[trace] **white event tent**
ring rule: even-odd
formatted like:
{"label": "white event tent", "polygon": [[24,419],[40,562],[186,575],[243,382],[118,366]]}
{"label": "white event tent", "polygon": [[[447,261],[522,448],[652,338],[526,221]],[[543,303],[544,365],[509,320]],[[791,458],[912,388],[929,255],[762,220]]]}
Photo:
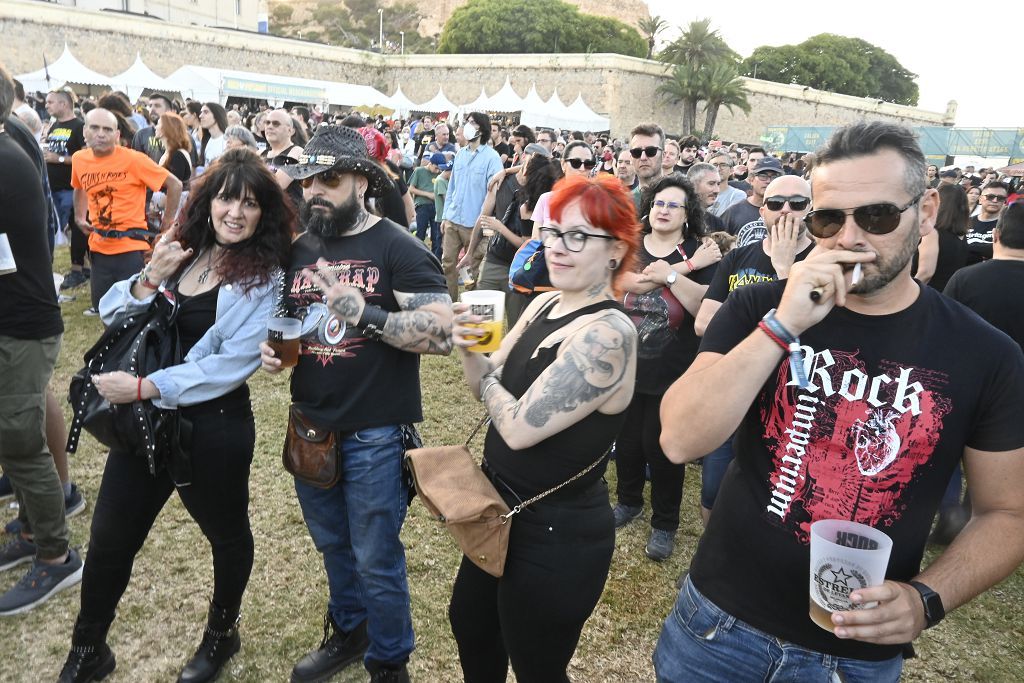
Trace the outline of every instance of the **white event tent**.
{"label": "white event tent", "polygon": [[454,113],[460,108],[448,99],[444,94],[443,87],[439,87],[438,93],[432,99],[425,103],[413,105],[411,109],[418,112],[436,113],[445,112]]}
{"label": "white event tent", "polygon": [[110,77],[109,81],[113,87],[126,93],[131,101],[135,102],[145,90],[168,93],[169,92],[180,92],[173,84],[168,82],[150,69],[141,59],[141,55],[138,52],[135,61],[129,69],[117,75]]}
{"label": "white event tent", "polygon": [[584,101],[581,93],[572,104],[568,106],[568,110],[570,118],[579,122],[579,129],[593,131],[606,131],[610,130],[610,119],[607,117],[602,117],[591,109]]}
{"label": "white event tent", "polygon": [[395,92],[387,101],[382,103],[395,111],[400,116],[406,116],[416,105],[405,95],[400,86],[398,86]]}
{"label": "white event tent", "polygon": [[460,106],[459,109],[461,112],[484,111],[492,111],[490,104],[491,98],[486,93],[486,91],[482,86],[480,95],[473,101],[469,103]]}
{"label": "white event tent", "polygon": [[109,78],[83,65],[78,59],[74,57],[65,43],[63,53],[56,61],[44,68],[30,73],[15,76],[24,86],[27,91],[40,91],[44,92],[61,87],[66,84],[93,85],[111,87],[111,82]]}
{"label": "white event tent", "polygon": [[506,81],[500,90],[488,100],[488,111],[502,113],[522,111],[524,101],[522,97],[518,95],[512,87],[509,78],[507,76]]}

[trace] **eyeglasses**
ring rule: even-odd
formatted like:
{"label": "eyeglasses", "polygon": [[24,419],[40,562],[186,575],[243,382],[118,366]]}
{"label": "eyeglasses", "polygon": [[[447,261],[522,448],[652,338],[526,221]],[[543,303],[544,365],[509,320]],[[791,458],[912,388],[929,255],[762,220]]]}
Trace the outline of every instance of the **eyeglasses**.
{"label": "eyeglasses", "polygon": [[631,148],[629,151],[631,155],[634,159],[640,159],[642,155],[646,155],[647,158],[652,158],[658,155],[663,150],[656,146],[646,146],[644,147]]}
{"label": "eyeglasses", "polygon": [[319,180],[320,183],[330,188],[335,188],[339,186],[342,180],[343,174],[333,170],[328,170],[299,180],[300,185],[304,188],[310,188],[315,180]]}
{"label": "eyeglasses", "polygon": [[781,211],[788,201],[790,208],[794,211],[802,211],[808,207],[810,199],[806,197],[798,195],[785,197],[781,196],[773,196],[764,200],[764,206],[771,211]]}
{"label": "eyeglasses", "polygon": [[862,229],[871,234],[882,235],[892,232],[900,223],[902,214],[917,203],[923,195],[923,191],[913,198],[909,203],[902,207],[887,203],[872,204],[849,209],[825,209],[812,211],[803,219],[809,231],[815,238],[830,238],[839,232],[845,224],[846,216],[852,215],[856,224]]}
{"label": "eyeglasses", "polygon": [[760,180],[765,181],[771,181],[781,176],[782,175],[776,172],[771,172],[766,171],[762,172],[754,173],[754,177]]}
{"label": "eyeglasses", "polygon": [[540,229],[541,240],[544,247],[549,248],[553,247],[556,241],[560,238],[568,251],[576,253],[581,252],[584,248],[588,239],[592,238],[608,240],[613,240],[618,239],[612,236],[595,234],[577,230],[563,232],[551,227],[545,227]]}
{"label": "eyeglasses", "polygon": [[733,164],[729,162],[722,162],[718,163],[712,164],[718,168],[732,168]]}
{"label": "eyeglasses", "polygon": [[686,204],[672,201],[654,200],[651,205],[656,208],[666,208],[670,210],[685,209]]}
{"label": "eyeglasses", "polygon": [[564,161],[570,165],[574,169],[579,169],[584,166],[587,170],[592,169],[596,166],[596,161],[592,160],[585,160],[579,159],[573,158],[575,159],[565,159]]}
{"label": "eyeglasses", "polygon": [[984,194],[983,197],[987,200],[992,202],[1001,203],[1007,200],[1007,195],[988,194]]}

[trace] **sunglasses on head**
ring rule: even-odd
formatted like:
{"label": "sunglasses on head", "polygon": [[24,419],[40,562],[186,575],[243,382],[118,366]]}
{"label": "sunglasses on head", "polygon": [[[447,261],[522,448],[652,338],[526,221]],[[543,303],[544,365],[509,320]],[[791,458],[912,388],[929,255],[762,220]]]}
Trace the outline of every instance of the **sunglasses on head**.
{"label": "sunglasses on head", "polygon": [[642,154],[646,155],[649,158],[653,158],[663,150],[656,146],[646,146],[644,147],[631,148],[629,151],[631,155],[634,159],[640,159]]}
{"label": "sunglasses on head", "polygon": [[795,211],[801,211],[807,208],[810,202],[809,198],[798,195],[792,196],[773,196],[764,200],[764,206],[771,211],[781,211],[786,203],[788,202],[791,209]]}
{"label": "sunglasses on head", "polygon": [[856,224],[863,230],[871,234],[882,235],[892,232],[899,225],[903,212],[916,205],[923,195],[923,191],[902,207],[889,203],[877,203],[849,209],[824,209],[812,211],[803,219],[809,231],[815,238],[830,238],[842,229],[848,215],[852,215]]}
{"label": "sunglasses on head", "polygon": [[999,203],[1006,201],[1007,197],[1006,195],[988,194],[984,194],[982,195],[986,200],[994,202]]}
{"label": "sunglasses on head", "polygon": [[344,175],[334,170],[327,170],[299,180],[299,182],[303,188],[310,188],[315,180],[319,180],[320,183],[330,188],[335,188],[339,186]]}
{"label": "sunglasses on head", "polygon": [[587,160],[577,159],[565,159],[565,162],[569,164],[573,168],[577,170],[584,166],[587,169],[593,169],[596,165],[596,161],[592,160]]}

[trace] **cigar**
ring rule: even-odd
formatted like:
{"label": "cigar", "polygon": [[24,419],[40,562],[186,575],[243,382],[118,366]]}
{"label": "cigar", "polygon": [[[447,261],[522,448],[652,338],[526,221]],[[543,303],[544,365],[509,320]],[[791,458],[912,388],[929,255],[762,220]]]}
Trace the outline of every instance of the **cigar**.
{"label": "cigar", "polygon": [[[860,281],[862,274],[862,264],[859,262],[854,265],[851,280],[851,286],[855,285]],[[809,295],[810,299],[815,303],[820,300],[825,286],[819,286],[812,289]]]}

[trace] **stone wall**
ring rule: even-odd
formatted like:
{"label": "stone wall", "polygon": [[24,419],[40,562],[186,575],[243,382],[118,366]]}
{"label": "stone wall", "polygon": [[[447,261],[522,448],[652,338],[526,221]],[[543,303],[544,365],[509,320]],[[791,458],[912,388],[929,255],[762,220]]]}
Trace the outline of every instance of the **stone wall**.
{"label": "stone wall", "polygon": [[[449,99],[465,103],[478,97],[482,86],[493,94],[509,76],[515,90],[524,96],[533,82],[544,100],[557,88],[561,100],[569,105],[581,92],[589,107],[611,119],[612,135],[624,136],[637,121],[658,121],[671,133],[679,132],[681,111],[655,94],[665,72],[664,64],[618,55],[382,55],[244,32],[168,24],[164,22],[63,8],[39,2],[4,0],[0,5],[0,61],[14,74],[41,69],[44,49],[51,63],[60,55],[64,42],[85,65],[109,76],[129,68],[137,52],[157,74],[168,75],[180,66],[191,64],[370,85],[390,95],[399,84],[412,101],[427,101],[442,84]],[[751,114],[720,112],[716,132],[724,139],[756,143],[768,125],[822,126],[835,125],[864,118],[892,120],[913,125],[952,125],[952,115],[747,78]],[[698,126],[703,127],[703,113],[698,110]]]}

